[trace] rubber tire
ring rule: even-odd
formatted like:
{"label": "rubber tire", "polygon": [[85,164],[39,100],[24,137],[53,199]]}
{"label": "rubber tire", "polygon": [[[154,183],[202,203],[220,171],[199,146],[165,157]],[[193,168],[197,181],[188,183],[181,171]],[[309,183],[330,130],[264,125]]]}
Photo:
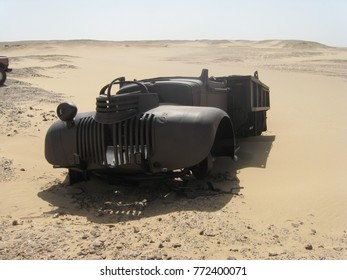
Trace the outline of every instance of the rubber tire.
{"label": "rubber tire", "polygon": [[88,173],[85,171],[82,172],[70,169],[69,170],[69,185],[72,185],[79,182],[86,181],[88,180]]}
{"label": "rubber tire", "polygon": [[0,68],[0,85],[3,85],[5,82],[7,77],[6,72],[5,70]]}
{"label": "rubber tire", "polygon": [[213,158],[211,154],[209,154],[205,159],[193,167],[192,166],[191,170],[195,178],[199,180],[202,180],[208,176],[211,172],[213,165]]}

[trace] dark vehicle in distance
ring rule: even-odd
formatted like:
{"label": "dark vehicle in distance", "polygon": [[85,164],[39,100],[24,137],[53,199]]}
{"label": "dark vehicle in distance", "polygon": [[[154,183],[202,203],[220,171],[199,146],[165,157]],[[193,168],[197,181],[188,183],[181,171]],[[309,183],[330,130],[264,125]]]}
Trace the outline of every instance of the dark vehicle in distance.
{"label": "dark vehicle in distance", "polygon": [[[188,172],[198,178],[202,178],[208,174],[212,166],[213,157],[229,157],[236,160],[237,143],[235,138],[242,137],[257,136],[267,130],[266,113],[270,106],[269,87],[259,81],[257,72],[252,76],[241,76],[237,75],[217,77],[208,77],[208,70],[204,69],[199,77],[160,77],[141,80],[128,81],[123,77],[118,78],[102,88],[96,100],[96,111],[77,114],[77,107],[71,103],[62,103],[57,108],[57,114],[60,119],[49,128],[45,141],[45,156],[48,162],[57,168],[68,168],[70,177],[70,183],[86,179],[91,172],[129,180],[139,180],[182,176]],[[111,88],[115,85],[119,85],[119,89],[114,95]]]}
{"label": "dark vehicle in distance", "polygon": [[0,56],[0,85],[3,85],[5,83],[7,76],[6,72],[10,72],[13,70],[9,68],[9,61],[8,57],[4,56]]}

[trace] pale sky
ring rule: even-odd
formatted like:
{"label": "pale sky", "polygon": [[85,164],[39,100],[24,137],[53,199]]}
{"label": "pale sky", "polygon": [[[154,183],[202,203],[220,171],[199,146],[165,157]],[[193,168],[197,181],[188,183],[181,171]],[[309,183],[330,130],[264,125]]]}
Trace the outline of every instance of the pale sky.
{"label": "pale sky", "polygon": [[132,40],[187,40],[210,39],[243,40],[291,39],[314,41],[333,46],[347,47],[347,0],[341,0],[230,0],[114,0],[0,0],[1,23],[0,28],[0,42],[28,40],[78,39],[113,40],[117,41]]}

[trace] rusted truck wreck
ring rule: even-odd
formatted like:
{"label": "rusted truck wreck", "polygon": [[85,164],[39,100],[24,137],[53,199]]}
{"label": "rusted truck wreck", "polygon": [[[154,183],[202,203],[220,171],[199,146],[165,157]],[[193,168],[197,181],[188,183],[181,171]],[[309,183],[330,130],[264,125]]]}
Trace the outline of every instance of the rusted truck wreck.
{"label": "rusted truck wreck", "polygon": [[[96,111],[77,114],[77,107],[71,103],[62,103],[57,108],[58,121],[49,128],[45,141],[45,156],[48,162],[57,168],[68,168],[71,183],[87,179],[90,173],[94,173],[133,180],[137,178],[155,178],[178,177],[188,172],[198,178],[202,178],[207,175],[212,167],[214,157],[228,157],[236,159],[237,144],[235,140],[239,137],[257,136],[267,129],[267,119],[266,114],[270,107],[269,88],[259,80],[257,71],[253,76],[242,76],[236,75],[217,77],[209,77],[208,70],[204,69],[199,77],[160,77],[141,80],[128,81],[123,77],[118,78],[102,88],[96,100]],[[120,89],[115,93],[111,92],[116,84]]]}

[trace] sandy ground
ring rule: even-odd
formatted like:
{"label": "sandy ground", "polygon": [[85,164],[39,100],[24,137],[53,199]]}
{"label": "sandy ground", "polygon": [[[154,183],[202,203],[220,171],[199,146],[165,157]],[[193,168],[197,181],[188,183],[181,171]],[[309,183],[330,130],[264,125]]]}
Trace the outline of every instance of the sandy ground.
{"label": "sandy ground", "polygon": [[[346,178],[347,138],[347,48],[334,48],[311,42],[295,41],[176,41],[142,42],[49,41],[0,43],[0,53],[10,57],[13,70],[4,86],[0,88],[0,259],[347,259],[347,182]],[[222,194],[189,198],[172,189],[169,185],[155,185],[139,188],[112,186],[97,178],[73,186],[66,186],[66,171],[52,168],[45,160],[43,153],[45,132],[56,119],[55,108],[62,100],[76,102],[80,112],[94,110],[96,97],[101,87],[116,77],[125,75],[128,79],[175,75],[198,76],[202,68],[208,68],[211,75],[250,74],[257,70],[262,81],[271,87],[271,109],[268,114],[268,131],[261,136],[240,141],[239,161],[235,163],[223,159],[217,160],[213,176],[209,179],[215,186],[225,190],[233,189],[233,194]]]}

